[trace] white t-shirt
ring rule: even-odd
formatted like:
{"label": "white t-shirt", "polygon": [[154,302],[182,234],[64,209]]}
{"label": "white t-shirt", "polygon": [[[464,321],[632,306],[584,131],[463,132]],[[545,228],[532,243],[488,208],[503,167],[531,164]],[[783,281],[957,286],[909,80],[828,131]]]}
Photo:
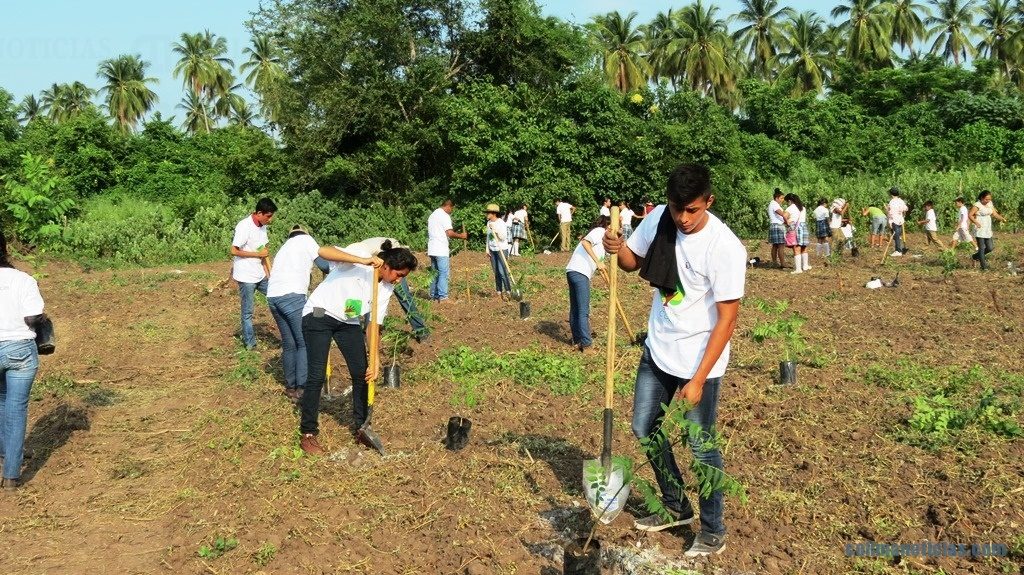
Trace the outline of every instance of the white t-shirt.
{"label": "white t-shirt", "polygon": [[832,203],[830,213],[831,213],[830,228],[833,229],[837,229],[842,227],[842,216],[836,211],[841,212],[846,205],[846,200],[842,198],[836,198]]}
{"label": "white t-shirt", "polygon": [[[256,252],[268,244],[267,226],[257,226],[250,214],[244,218],[236,225],[232,242],[233,246],[243,251]],[[241,283],[259,283],[266,275],[262,262],[259,258],[233,256],[232,278]]]}
{"label": "white t-shirt", "polygon": [[513,216],[514,220],[517,220],[525,226],[528,218],[527,210],[521,208],[515,212]]}
{"label": "white t-shirt", "polygon": [[450,253],[449,248],[449,238],[446,232],[453,229],[451,217],[444,209],[438,208],[428,217],[428,238],[427,255],[437,257],[449,257]]}
{"label": "white t-shirt", "polygon": [[847,223],[846,225],[841,227],[840,229],[844,237],[844,238],[851,239],[853,236],[854,228],[851,224]]}
{"label": "white t-shirt", "polygon": [[561,202],[556,205],[556,213],[558,216],[560,223],[571,222],[572,220],[572,208],[571,204],[565,202]]}
{"label": "white t-shirt", "polygon": [[[648,326],[647,345],[655,362],[660,369],[677,377],[688,378],[693,376],[702,359],[713,328],[718,321],[717,302],[743,298],[747,255],[745,247],[732,231],[716,216],[709,213],[707,222],[701,231],[694,234],[684,234],[677,231],[675,244],[676,258],[681,290],[668,302],[664,302],[660,290],[654,290]],[[638,257],[645,257],[655,236],[661,215],[666,208],[661,204],[637,228],[626,244]],[[709,374],[711,378],[724,376],[730,353],[730,345],[726,344],[725,348]]]}
{"label": "white t-shirt", "polygon": [[603,216],[610,216],[611,215],[610,208],[602,205],[600,209],[600,215]]}
{"label": "white t-shirt", "polygon": [[789,215],[789,222],[791,226],[795,226],[801,223],[806,223],[806,209],[801,210],[794,204],[792,204],[786,208],[786,211]]}
{"label": "white t-shirt", "polygon": [[966,205],[962,205],[959,209],[958,214],[958,227],[964,230],[964,231],[968,231],[969,227],[969,211]]}
{"label": "white t-shirt", "polygon": [[307,295],[309,287],[311,266],[318,254],[319,246],[315,240],[307,234],[301,234],[288,239],[276,254],[267,289],[267,297],[277,297],[292,294],[298,294]]}
{"label": "white t-shirt", "polygon": [[620,218],[621,226],[625,227],[632,225],[632,221],[634,217],[634,213],[630,208],[625,208],[620,211]]}
{"label": "white t-shirt", "polygon": [[494,220],[487,223],[487,244],[488,250],[493,251],[507,250],[509,248],[508,239],[508,231],[506,223],[498,217]]}
{"label": "white t-shirt", "polygon": [[38,288],[37,282],[32,276],[13,268],[0,268],[0,341],[35,340],[36,333],[25,323],[25,317],[38,315],[43,313],[44,303]]}
{"label": "white t-shirt", "polygon": [[783,217],[779,214],[777,212],[782,210],[781,204],[773,199],[770,203],[767,209],[768,211],[769,220],[770,224],[784,225],[784,221]]}
{"label": "white t-shirt", "polygon": [[[324,308],[327,315],[348,324],[359,324],[360,317],[370,312],[372,304],[372,286],[373,268],[367,265],[342,263],[334,267],[308,298],[302,312],[303,316],[311,314],[316,307]],[[394,289],[394,285],[381,280],[378,284],[378,310],[377,323],[382,324],[387,314],[388,303]],[[372,255],[369,251],[358,248],[344,250],[360,257],[368,257]]]}
{"label": "white t-shirt", "polygon": [[888,204],[888,212],[889,222],[893,225],[904,225],[904,215],[908,208],[906,203],[900,197],[893,197]]}
{"label": "white t-shirt", "polygon": [[[335,248],[350,254],[357,255],[363,257],[378,256],[382,250],[382,246],[385,241],[391,241],[392,248],[408,247],[401,244],[397,239],[384,237],[375,237],[356,242],[348,245],[344,247],[334,246]],[[328,261],[328,267],[330,271],[341,265],[347,265],[340,262]],[[365,256],[361,254],[370,254]]]}
{"label": "white t-shirt", "polygon": [[816,221],[821,220],[825,220],[829,219],[829,210],[827,207],[819,205],[814,211],[813,214]]}
{"label": "white t-shirt", "polygon": [[605,228],[597,227],[590,231],[576,247],[570,258],[565,271],[574,271],[582,274],[591,279],[597,267],[594,261],[586,251],[581,242],[586,240],[592,244],[592,250],[599,260],[603,261],[605,257],[605,253],[602,239],[605,234]]}
{"label": "white t-shirt", "polygon": [[925,217],[926,221],[925,228],[926,231],[938,231],[937,224],[936,215],[934,209],[927,209]]}

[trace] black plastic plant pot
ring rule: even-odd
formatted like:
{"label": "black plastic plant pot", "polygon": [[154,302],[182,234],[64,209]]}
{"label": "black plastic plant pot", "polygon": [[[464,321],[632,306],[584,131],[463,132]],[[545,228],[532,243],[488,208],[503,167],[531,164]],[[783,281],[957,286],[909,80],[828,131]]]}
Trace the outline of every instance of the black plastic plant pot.
{"label": "black plastic plant pot", "polygon": [[597,539],[591,540],[585,554],[583,551],[583,546],[587,540],[583,539],[569,544],[564,548],[563,557],[563,575],[601,575],[600,552],[600,543]]}
{"label": "black plastic plant pot", "polygon": [[397,364],[393,364],[388,366],[385,366],[383,376],[383,386],[387,388],[400,388],[400,366]]}
{"label": "black plastic plant pot", "polygon": [[447,431],[445,443],[446,448],[453,451],[459,451],[467,445],[472,424],[468,418],[458,416],[454,416],[449,419],[447,426]]}
{"label": "black plastic plant pot", "polygon": [[531,307],[529,302],[520,302],[519,307],[519,311],[520,319],[529,319],[531,312]]}
{"label": "black plastic plant pot", "polygon": [[794,361],[788,361],[779,363],[779,370],[780,377],[779,382],[784,385],[789,384],[795,384],[797,381],[797,363]]}

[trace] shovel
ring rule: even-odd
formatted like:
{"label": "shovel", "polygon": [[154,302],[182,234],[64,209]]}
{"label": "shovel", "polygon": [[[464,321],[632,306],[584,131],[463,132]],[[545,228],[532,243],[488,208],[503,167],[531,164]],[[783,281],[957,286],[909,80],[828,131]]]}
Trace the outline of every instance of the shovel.
{"label": "shovel", "polygon": [[511,295],[512,299],[518,302],[522,301],[523,297],[522,291],[516,284],[511,270],[503,250],[498,250],[498,252],[508,275],[511,288]]}
{"label": "shovel", "polygon": [[[617,254],[610,256],[609,292],[608,326],[606,350],[605,383],[605,407],[603,413],[603,443],[600,459],[584,461],[583,480],[585,493],[588,504],[598,520],[605,524],[610,523],[624,509],[629,493],[629,484],[625,482],[625,472],[621,465],[613,463],[611,452],[613,412],[613,392],[615,357],[617,276],[615,272],[617,265]],[[616,235],[619,231],[618,206],[613,206],[611,210],[611,232]]]}
{"label": "shovel", "polygon": [[379,269],[374,266],[373,271],[371,313],[367,328],[369,345],[368,390],[368,405],[367,418],[358,431],[358,439],[365,444],[377,450],[382,455],[386,454],[383,443],[379,435],[371,429],[371,424],[375,395],[376,381],[379,374],[379,325],[377,321],[379,301],[378,291],[379,287]]}

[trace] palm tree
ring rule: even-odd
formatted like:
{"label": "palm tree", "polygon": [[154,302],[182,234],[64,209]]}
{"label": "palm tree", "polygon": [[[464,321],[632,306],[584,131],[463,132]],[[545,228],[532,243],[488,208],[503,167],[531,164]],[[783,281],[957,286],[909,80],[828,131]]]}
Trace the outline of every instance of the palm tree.
{"label": "palm tree", "polygon": [[741,11],[733,17],[747,24],[734,32],[733,39],[739,41],[741,49],[749,51],[751,73],[764,79],[769,79],[771,72],[769,65],[777,53],[782,37],[780,18],[793,15],[794,11],[788,7],[778,8],[778,0],[741,0]]}
{"label": "palm tree", "polygon": [[1008,72],[1008,65],[1014,54],[1013,45],[1019,45],[1021,28],[1016,18],[1016,10],[1010,6],[1010,0],[988,0],[980,10],[981,17],[979,24],[983,31],[984,36],[975,47],[978,53],[985,57],[998,61],[1002,64],[1004,73]]}
{"label": "palm tree", "polygon": [[704,95],[712,96],[721,103],[731,103],[737,79],[737,63],[734,57],[733,44],[727,30],[727,20],[716,18],[717,6],[711,5],[705,8],[701,0],[697,0],[692,4],[688,5],[679,12],[679,25],[686,31],[688,43],[679,47],[678,61],[685,80],[693,89]]}
{"label": "palm tree", "polygon": [[244,49],[243,53],[248,54],[249,60],[240,66],[240,73],[246,74],[245,81],[260,96],[262,113],[272,122],[276,122],[279,116],[280,108],[279,96],[277,92],[279,85],[286,77],[277,46],[269,35],[253,35],[252,40],[252,46]]}
{"label": "palm tree", "polygon": [[185,110],[185,119],[182,126],[187,132],[193,135],[201,131],[208,134],[211,130],[211,110],[206,98],[192,89],[189,89],[179,105],[177,107]]}
{"label": "palm tree", "polygon": [[973,22],[975,13],[974,0],[929,0],[936,7],[936,15],[927,17],[925,23],[930,26],[927,37],[936,36],[931,49],[932,55],[941,52],[946,60],[952,59],[955,66],[959,66],[962,59],[975,56],[977,51],[970,39],[971,35],[980,35],[984,30]]}
{"label": "palm tree", "polygon": [[676,21],[676,14],[670,8],[667,12],[659,12],[651,22],[641,28],[645,38],[645,44],[648,50],[647,58],[652,68],[652,78],[656,81],[666,77],[670,79],[674,89],[676,85],[676,78],[669,68],[668,62],[671,50],[673,36],[678,32]]}
{"label": "palm tree", "polygon": [[822,18],[812,11],[806,11],[791,19],[783,27],[785,42],[791,48],[777,57],[784,64],[779,75],[780,79],[794,79],[793,94],[798,95],[808,91],[821,92],[826,78],[827,45],[826,24]]}
{"label": "palm tree", "polygon": [[142,61],[140,56],[122,55],[115,59],[109,59],[100,63],[97,76],[105,81],[105,86],[99,91],[106,96],[106,107],[120,129],[125,132],[132,131],[140,119],[154,106],[158,99],[157,94],[147,85],[158,81],[154,78],[145,78],[145,72],[148,62]]}
{"label": "palm tree", "polygon": [[25,97],[19,106],[19,121],[27,124],[33,120],[42,113],[42,106],[35,96],[30,94]]}
{"label": "palm tree", "polygon": [[218,75],[213,86],[213,104],[212,108],[214,113],[217,117],[228,117],[235,106],[245,99],[237,92],[242,88],[242,84],[236,83],[233,75],[230,71],[224,70],[222,74]]}
{"label": "palm tree", "polygon": [[894,0],[892,4],[892,20],[890,38],[890,42],[898,45],[903,52],[913,45],[916,41],[925,39],[925,27],[920,14],[924,13],[926,17],[930,15],[926,7],[912,0]]}
{"label": "palm tree", "polygon": [[180,42],[172,43],[172,51],[181,56],[173,71],[174,77],[182,76],[184,87],[189,88],[196,92],[212,97],[212,88],[218,77],[227,68],[233,67],[233,61],[223,55],[227,52],[227,40],[212,34],[208,30],[201,33],[181,33]]}
{"label": "palm tree", "polygon": [[59,122],[72,118],[93,105],[91,99],[96,92],[77,80],[70,84],[54,84],[48,89],[42,91],[40,111],[45,111],[50,119]]}
{"label": "palm tree", "polygon": [[254,125],[257,116],[244,99],[239,99],[232,103],[230,114],[228,119],[229,125],[244,127],[250,127]]}
{"label": "palm tree", "polygon": [[863,67],[891,66],[890,15],[892,5],[881,0],[845,0],[846,4],[841,4],[831,10],[830,15],[834,18],[848,17],[840,24],[840,28],[847,36],[846,57]]}
{"label": "palm tree", "polygon": [[644,85],[651,73],[651,66],[643,54],[645,47],[644,36],[641,31],[632,24],[637,15],[634,10],[624,19],[619,12],[614,11],[607,14],[593,17],[587,28],[590,32],[591,40],[601,54],[602,66],[606,79],[615,89],[625,93]]}

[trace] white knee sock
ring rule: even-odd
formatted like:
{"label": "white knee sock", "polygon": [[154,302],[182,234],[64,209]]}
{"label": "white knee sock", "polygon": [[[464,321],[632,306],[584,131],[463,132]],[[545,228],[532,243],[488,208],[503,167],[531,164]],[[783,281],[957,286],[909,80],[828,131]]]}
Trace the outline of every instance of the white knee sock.
{"label": "white knee sock", "polygon": [[808,270],[812,268],[809,264],[809,253],[805,251],[800,255],[802,255],[802,259],[803,267],[804,270]]}

